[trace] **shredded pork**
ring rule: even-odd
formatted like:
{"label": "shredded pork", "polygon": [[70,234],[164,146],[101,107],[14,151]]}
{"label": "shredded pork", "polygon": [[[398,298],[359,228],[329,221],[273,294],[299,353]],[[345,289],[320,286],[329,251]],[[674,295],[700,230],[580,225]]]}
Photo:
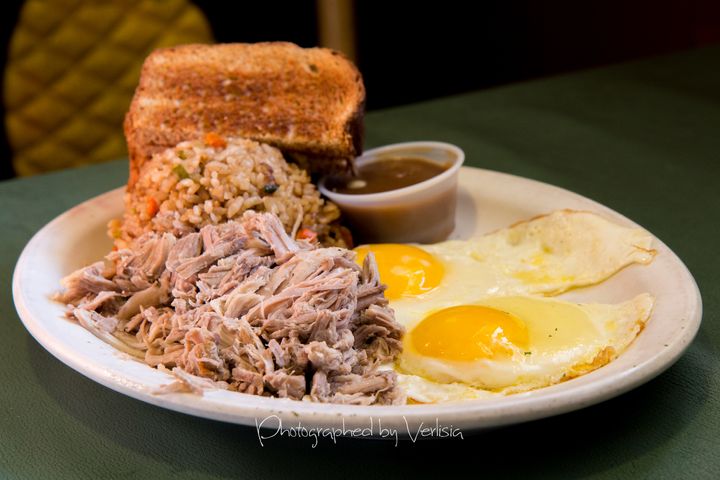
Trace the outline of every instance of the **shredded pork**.
{"label": "shredded pork", "polygon": [[402,328],[385,298],[374,258],[370,253],[361,268],[355,264],[355,253],[342,248],[319,248],[305,241],[295,241],[287,235],[277,216],[247,211],[240,221],[205,227],[178,240],[171,234],[146,234],[133,250],[127,249],[111,253],[103,260],[73,273],[63,280],[64,290],[57,299],[69,305],[69,315],[101,339],[154,367],[171,370],[181,383],[180,391],[197,391],[209,384],[251,394],[350,404],[397,404],[406,401],[397,386],[396,373],[381,366],[393,361],[401,350]]}

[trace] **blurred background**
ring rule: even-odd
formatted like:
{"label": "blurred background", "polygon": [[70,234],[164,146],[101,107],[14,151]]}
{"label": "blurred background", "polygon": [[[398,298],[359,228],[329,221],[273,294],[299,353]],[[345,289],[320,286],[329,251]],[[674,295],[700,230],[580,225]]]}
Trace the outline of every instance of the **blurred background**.
{"label": "blurred background", "polygon": [[371,111],[499,85],[702,46],[720,42],[720,0],[516,0],[469,2],[447,0],[430,4],[408,1],[299,0],[282,2],[221,2],[206,0],[126,0],[104,1],[58,0],[3,1],[1,17],[3,81],[0,178],[35,174],[62,168],[117,159],[126,155],[121,123],[137,81],[143,58],[156,47],[195,42],[224,42],[291,41],[305,47],[320,45],[339,49],[355,61],[362,72],[367,90],[367,111]]}

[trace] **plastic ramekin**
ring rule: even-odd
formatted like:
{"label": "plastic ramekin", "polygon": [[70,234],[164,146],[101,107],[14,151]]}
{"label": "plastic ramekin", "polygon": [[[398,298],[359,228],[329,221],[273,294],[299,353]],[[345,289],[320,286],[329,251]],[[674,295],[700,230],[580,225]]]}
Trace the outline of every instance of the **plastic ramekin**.
{"label": "plastic ramekin", "polygon": [[417,184],[385,192],[368,194],[343,194],[334,192],[325,187],[327,178],[322,178],[318,185],[320,192],[339,206],[343,214],[343,220],[351,229],[356,243],[435,243],[446,239],[454,229],[458,174],[465,157],[464,152],[458,147],[449,143],[429,141],[417,141],[392,144],[367,151],[354,162],[359,167],[388,157],[399,158],[420,158],[445,165],[450,163],[450,167],[438,175]]}

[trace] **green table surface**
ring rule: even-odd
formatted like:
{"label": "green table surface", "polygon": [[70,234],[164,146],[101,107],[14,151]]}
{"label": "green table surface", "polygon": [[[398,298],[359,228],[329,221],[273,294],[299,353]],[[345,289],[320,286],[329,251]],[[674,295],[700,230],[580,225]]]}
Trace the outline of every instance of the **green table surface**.
{"label": "green table surface", "polygon": [[472,476],[535,478],[720,478],[720,192],[720,48],[713,47],[463,95],[367,114],[367,147],[400,141],[433,139],[457,143],[467,153],[467,164],[512,173],[568,188],[607,205],[648,228],[671,247],[692,271],[701,289],[705,311],[701,331],[685,355],[664,374],[625,395],[580,411],[459,439],[399,444],[378,441],[338,439],[337,444],[324,440],[313,450],[308,440],[274,439],[261,448],[254,429],[216,422],[169,411],[120,395],[78,374],[47,353],[22,327],[11,298],[11,275],[20,250],[39,228],[69,207],[125,182],[127,162],[111,163],[0,183],[0,447],[0,478],[83,479],[114,478],[193,479],[216,478],[406,478],[460,474],[468,466]]}

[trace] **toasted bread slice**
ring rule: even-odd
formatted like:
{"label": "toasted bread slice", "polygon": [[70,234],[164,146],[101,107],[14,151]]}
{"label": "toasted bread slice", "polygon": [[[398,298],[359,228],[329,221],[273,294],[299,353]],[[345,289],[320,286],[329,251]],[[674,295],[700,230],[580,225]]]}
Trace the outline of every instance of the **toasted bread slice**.
{"label": "toasted bread slice", "polygon": [[187,45],[156,50],[145,61],[138,86],[125,120],[124,128],[130,156],[130,177],[128,185],[132,187],[143,163],[154,154],[174,146],[181,141],[197,139],[211,132],[224,136],[243,137],[270,144],[310,164],[312,170],[327,169],[329,165],[345,169],[362,150],[362,140],[365,91],[361,75],[355,66],[339,52],[321,48],[304,49],[292,43],[271,42],[252,44]]}

